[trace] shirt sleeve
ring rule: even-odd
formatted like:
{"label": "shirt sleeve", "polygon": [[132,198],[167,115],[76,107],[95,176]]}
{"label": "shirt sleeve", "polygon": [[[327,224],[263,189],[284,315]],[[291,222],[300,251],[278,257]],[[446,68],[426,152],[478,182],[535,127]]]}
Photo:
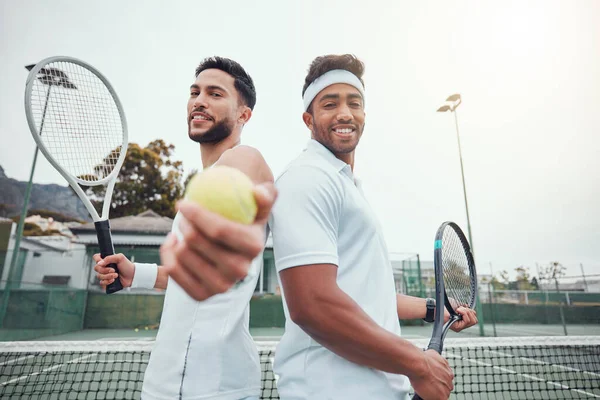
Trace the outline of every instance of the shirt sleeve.
{"label": "shirt sleeve", "polygon": [[339,222],[343,203],[343,186],[339,176],[331,174],[321,169],[310,166],[294,166],[285,172],[277,181],[278,196],[269,219],[269,223],[272,233],[275,264],[278,271],[297,266],[313,264],[338,264],[337,240]]}

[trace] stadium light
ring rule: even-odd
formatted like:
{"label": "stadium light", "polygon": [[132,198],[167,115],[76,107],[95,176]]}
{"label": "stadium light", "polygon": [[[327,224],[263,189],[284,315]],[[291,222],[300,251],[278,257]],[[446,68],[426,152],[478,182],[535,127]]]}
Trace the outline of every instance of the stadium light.
{"label": "stadium light", "polygon": [[[32,186],[32,182],[37,161],[38,149],[36,144],[29,180],[26,188],[23,205],[15,236],[15,242],[9,267],[0,310],[0,326],[2,328],[8,305],[9,294],[13,281],[20,282],[22,275],[22,269],[15,269],[16,262],[19,256],[20,244],[23,234],[24,226],[27,214]],[[43,130],[49,97],[53,86],[62,87],[66,89],[78,89],[75,85],[69,81],[67,74],[56,68],[42,68],[39,72],[37,78],[40,82],[48,87],[39,131],[41,136]],[[28,71],[32,71],[36,64],[25,65],[25,67]]]}
{"label": "stadium light", "polygon": [[[473,256],[475,259],[474,247],[472,237],[470,220],[467,197],[463,163],[457,116],[456,110],[462,102],[461,95],[457,93],[449,96],[446,100],[446,103],[437,109],[436,112],[451,112],[454,114],[458,147],[462,181],[467,223],[467,230]],[[483,325],[483,315],[479,299],[477,295],[478,299],[476,308],[478,308],[478,316],[482,322],[479,325],[480,336],[485,336]]]}

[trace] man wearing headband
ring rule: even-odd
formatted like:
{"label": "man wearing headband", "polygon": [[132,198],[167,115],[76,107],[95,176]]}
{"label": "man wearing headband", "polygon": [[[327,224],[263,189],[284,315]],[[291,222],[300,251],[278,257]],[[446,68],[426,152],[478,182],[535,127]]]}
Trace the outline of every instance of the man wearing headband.
{"label": "man wearing headband", "polygon": [[[423,351],[400,337],[399,319],[425,318],[427,314],[426,300],[396,294],[393,275],[383,234],[374,213],[362,193],[360,182],[354,175],[355,151],[365,127],[365,92],[362,77],[364,67],[362,62],[351,54],[317,57],[310,66],[303,90],[304,109],[303,120],[311,132],[311,139],[304,152],[289,165],[275,183],[280,194],[269,219],[269,226],[272,231],[275,261],[283,289],[286,329],[276,352],[274,370],[279,377],[278,388],[282,400],[318,399],[407,399],[411,383],[416,391],[426,399],[448,398],[452,385],[453,374],[446,360],[434,351]],[[463,319],[455,330],[461,330],[477,323],[475,311],[460,308]]]}

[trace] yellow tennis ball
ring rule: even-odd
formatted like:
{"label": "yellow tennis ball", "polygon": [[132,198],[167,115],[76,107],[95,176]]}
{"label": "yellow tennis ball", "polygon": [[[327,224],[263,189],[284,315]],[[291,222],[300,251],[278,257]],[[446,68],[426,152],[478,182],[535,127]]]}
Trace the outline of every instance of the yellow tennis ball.
{"label": "yellow tennis ball", "polygon": [[215,166],[198,173],[191,179],[187,186],[185,198],[194,201],[209,210],[233,221],[245,224],[250,224],[254,221],[257,211],[257,206],[253,192],[253,183],[248,176],[236,168],[225,166]]}
{"label": "yellow tennis ball", "polygon": [[134,331],[137,332],[139,331],[139,328],[135,328]]}

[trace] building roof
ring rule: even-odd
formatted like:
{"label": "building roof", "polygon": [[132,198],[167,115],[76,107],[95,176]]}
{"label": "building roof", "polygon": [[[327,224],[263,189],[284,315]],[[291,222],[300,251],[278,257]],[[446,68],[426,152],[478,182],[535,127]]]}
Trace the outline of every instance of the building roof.
{"label": "building roof", "polygon": [[[151,234],[143,233],[145,234],[131,233],[120,234],[112,235],[112,241],[114,246],[143,246],[156,247],[162,245],[167,236],[163,233],[159,234]],[[74,242],[86,245],[90,245],[95,247],[98,246],[98,241],[96,233],[86,232],[78,235]]]}
{"label": "building roof", "polygon": [[[155,234],[165,234],[169,233],[172,227],[173,219],[159,215],[150,209],[134,216],[127,216],[118,218],[110,219],[110,226],[113,234],[118,233]],[[76,234],[84,233],[95,232],[95,228],[94,223],[87,223],[80,226],[71,228],[71,231]]]}
{"label": "building roof", "polygon": [[31,243],[47,249],[61,252],[73,250],[78,249],[83,247],[73,242],[72,242],[70,238],[64,236],[58,235],[54,235],[52,236],[24,236],[22,239],[22,246],[26,247],[26,243]]}

